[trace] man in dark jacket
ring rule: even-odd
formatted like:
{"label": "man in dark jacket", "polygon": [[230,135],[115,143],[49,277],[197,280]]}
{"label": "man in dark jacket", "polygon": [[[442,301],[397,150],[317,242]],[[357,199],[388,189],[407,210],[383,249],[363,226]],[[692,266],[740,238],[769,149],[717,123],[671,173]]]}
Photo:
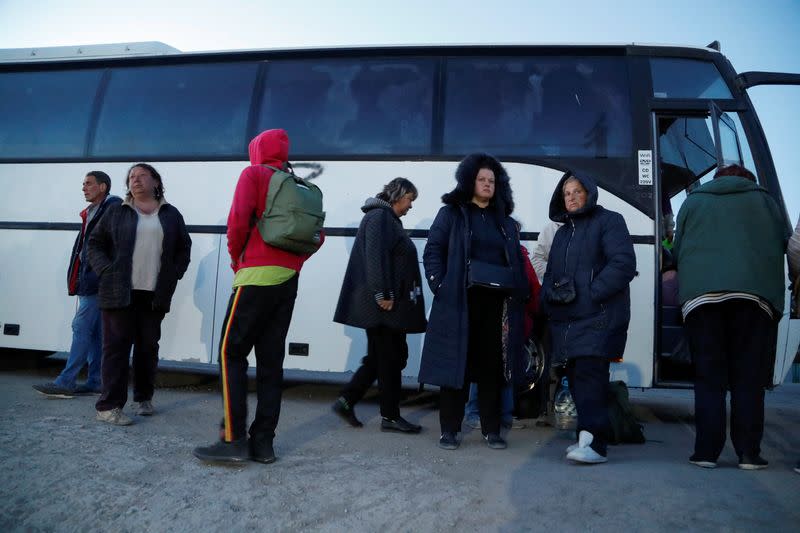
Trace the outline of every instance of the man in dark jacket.
{"label": "man in dark jacket", "polygon": [[[267,167],[283,168],[288,161],[289,139],[285,129],[272,129],[261,133],[249,143],[250,164],[239,176],[227,222],[228,249],[234,274],[233,291],[223,323],[219,354],[220,373],[223,404],[223,416],[219,441],[213,445],[194,448],[194,455],[203,461],[235,463],[250,459],[262,463],[275,462],[273,441],[280,414],[285,343],[297,294],[300,269],[311,254],[299,255],[266,243],[262,238],[256,223],[263,215],[273,170]],[[254,419],[247,433],[247,356],[254,347],[256,356],[257,406]],[[325,241],[322,233],[320,245]]]}
{"label": "man in dark jacket", "polygon": [[785,250],[790,231],[785,217],[767,191],[755,183],[755,176],[741,166],[732,165],[718,170],[714,179],[691,192],[678,213],[676,239],[673,250],[677,265],[680,302],[689,343],[695,366],[695,410],[696,434],[694,454],[690,458],[691,463],[704,468],[714,468],[726,441],[726,392],[731,390],[731,438],[742,469],[752,470],[765,468],[768,463],[759,455],[764,423],[764,388],[771,384],[778,322],[783,313],[785,288],[784,275]]}
{"label": "man in dark jacket", "polygon": [[[101,218],[109,206],[120,203],[121,198],[110,195],[111,182],[109,176],[101,171],[92,171],[85,176],[82,188],[85,199],[90,205],[80,213],[82,224],[81,230],[75,240],[68,269],[68,295],[78,295],[78,308],[72,322],[73,337],[69,354],[65,368],[53,382],[34,385],[34,389],[43,394],[50,397],[71,398],[75,394],[99,394],[101,378],[100,373],[102,348],[100,312],[97,301],[98,279],[87,260],[85,243],[89,234]],[[88,375],[86,383],[76,386],[77,377],[83,367],[88,362]]]}

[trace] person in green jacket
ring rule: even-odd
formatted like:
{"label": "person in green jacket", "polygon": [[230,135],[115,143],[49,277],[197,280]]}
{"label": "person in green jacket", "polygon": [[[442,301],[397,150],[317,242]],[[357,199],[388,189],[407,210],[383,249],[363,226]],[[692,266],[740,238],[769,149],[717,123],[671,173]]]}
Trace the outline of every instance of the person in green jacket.
{"label": "person in green jacket", "polygon": [[760,456],[764,422],[764,389],[771,383],[778,322],[783,314],[785,287],[784,266],[789,227],[786,218],[768,192],[757,184],[753,174],[738,164],[719,168],[714,179],[691,192],[679,211],[673,252],[677,263],[679,295],[688,341],[695,365],[695,412],[696,436],[694,453],[690,458],[691,463],[704,468],[714,468],[726,441],[726,391],[731,390],[731,439],[739,460],[739,468],[750,470],[766,468],[768,462]]}

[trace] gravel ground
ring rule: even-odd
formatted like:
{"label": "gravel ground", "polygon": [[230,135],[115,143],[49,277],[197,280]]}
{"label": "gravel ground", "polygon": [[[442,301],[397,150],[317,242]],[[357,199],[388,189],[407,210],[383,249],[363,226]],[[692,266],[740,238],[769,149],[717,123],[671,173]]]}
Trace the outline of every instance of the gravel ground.
{"label": "gravel ground", "polygon": [[356,408],[365,428],[351,429],[328,411],[338,387],[327,385],[292,384],[287,387],[275,445],[278,461],[270,465],[251,463],[236,467],[210,466],[193,459],[191,448],[214,441],[222,406],[216,385],[199,376],[161,377],[154,401],[158,413],[150,418],[135,417],[135,424],[122,429],[94,421],[94,396],[54,401],[35,392],[30,385],[53,378],[62,363],[16,365],[0,365],[0,469],[5,475],[0,492],[0,531],[332,531],[675,531],[797,530],[800,519],[800,476],[791,470],[800,455],[800,385],[788,385],[768,394],[767,425],[763,451],[771,467],[758,473],[738,470],[733,449],[728,445],[716,470],[703,470],[687,463],[694,439],[690,391],[631,391],[637,415],[645,424],[646,444],[610,447],[609,464],[587,467],[571,465],[563,457],[570,438],[527,420],[525,428],[510,431],[508,450],[488,450],[478,431],[465,432],[461,447],[454,452],[437,449],[438,417],[435,393],[412,394],[402,407],[404,417],[425,426],[421,435],[381,433],[377,403],[372,395]]}

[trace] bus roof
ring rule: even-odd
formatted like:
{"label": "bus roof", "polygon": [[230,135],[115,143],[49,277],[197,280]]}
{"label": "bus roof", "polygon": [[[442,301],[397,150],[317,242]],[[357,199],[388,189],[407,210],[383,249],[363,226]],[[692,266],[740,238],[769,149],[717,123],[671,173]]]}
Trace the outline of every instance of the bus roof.
{"label": "bus roof", "polygon": [[155,41],[143,42],[102,44],[30,48],[0,49],[0,62],[35,61],[106,58],[140,56],[149,56],[181,54],[180,50],[161,42]]}
{"label": "bus roof", "polygon": [[641,48],[676,48],[700,50],[708,52],[720,52],[716,41],[705,47],[666,44],[634,43],[500,43],[493,44],[481,43],[356,45],[280,47],[261,49],[212,50],[184,52],[162,42],[151,41],[145,42],[119,43],[28,48],[0,49],[0,63],[15,63],[19,62],[106,59],[132,57],[181,56],[235,54],[247,54],[269,52],[287,53],[294,52],[324,52],[372,50],[392,50],[397,51],[417,49],[444,49],[495,48],[499,49],[526,48],[622,48],[632,47]]}

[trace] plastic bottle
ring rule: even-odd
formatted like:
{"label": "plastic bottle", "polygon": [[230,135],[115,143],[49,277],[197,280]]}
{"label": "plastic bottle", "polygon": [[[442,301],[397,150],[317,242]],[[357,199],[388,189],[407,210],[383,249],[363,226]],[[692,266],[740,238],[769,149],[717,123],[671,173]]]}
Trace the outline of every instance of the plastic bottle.
{"label": "plastic bottle", "polygon": [[555,428],[559,430],[574,431],[577,426],[577,411],[569,387],[567,377],[563,377],[561,383],[560,387],[555,396],[554,402]]}

